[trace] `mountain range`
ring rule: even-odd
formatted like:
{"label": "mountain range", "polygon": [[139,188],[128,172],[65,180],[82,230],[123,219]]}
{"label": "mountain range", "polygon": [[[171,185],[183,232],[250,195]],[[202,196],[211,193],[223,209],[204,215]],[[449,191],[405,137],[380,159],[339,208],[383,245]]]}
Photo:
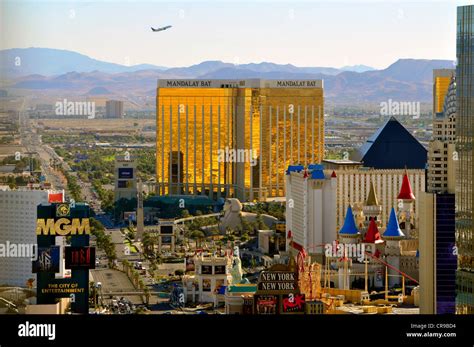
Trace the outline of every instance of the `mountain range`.
{"label": "mountain range", "polygon": [[[207,61],[193,66],[176,68],[170,68],[149,64],[142,64],[130,66],[100,61],[72,51],[44,48],[32,48],[18,48],[3,50],[0,51],[0,75],[15,77],[36,74],[47,76],[54,75],[65,74],[69,72],[86,72],[99,71],[109,73],[116,73],[129,72],[141,70],[166,70],[171,73],[182,76],[188,76],[192,78],[206,73],[212,71],[224,68],[235,67],[236,65],[219,61]],[[328,67],[297,67],[290,64],[282,65],[264,62],[257,64],[253,63],[238,65],[239,69],[249,70],[262,73],[278,71],[285,72],[322,73],[329,75],[334,75],[344,71],[350,71],[361,72],[373,70],[373,68],[365,65],[345,66],[339,69]]]}
{"label": "mountain range", "polygon": [[7,89],[11,95],[20,92],[27,93],[32,90],[41,95],[52,95],[56,97],[66,95],[99,95],[130,100],[140,103],[139,99],[154,97],[156,93],[156,84],[158,79],[184,78],[227,79],[261,78],[268,79],[323,79],[325,98],[335,103],[351,104],[364,103],[377,103],[388,100],[432,102],[432,70],[442,68],[454,68],[454,62],[449,60],[407,59],[400,59],[384,69],[378,70],[362,65],[338,68],[328,67],[299,67],[289,64],[282,65],[269,62],[243,64],[237,65],[220,61],[207,61],[187,67],[170,68],[147,64],[127,66],[100,61],[75,52],[43,48],[28,48],[26,49],[12,49],[0,51],[0,74],[3,89]]}

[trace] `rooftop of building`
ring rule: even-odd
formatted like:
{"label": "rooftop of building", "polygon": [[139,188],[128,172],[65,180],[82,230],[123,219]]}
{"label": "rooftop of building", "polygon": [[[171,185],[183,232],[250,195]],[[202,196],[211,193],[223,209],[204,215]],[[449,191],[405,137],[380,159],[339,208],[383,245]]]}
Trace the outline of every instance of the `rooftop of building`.
{"label": "rooftop of building", "polygon": [[327,163],[339,165],[362,165],[362,162],[348,159],[323,159],[322,161],[323,163]]}
{"label": "rooftop of building", "polygon": [[408,200],[415,200],[415,197],[413,193],[409,179],[408,175],[405,171],[404,177],[403,175],[402,185],[398,197],[397,195],[397,199]]}
{"label": "rooftop of building", "polygon": [[394,208],[392,208],[386,230],[383,234],[383,238],[389,238],[399,239],[404,237],[405,236],[403,232],[401,230],[399,226],[398,219]]}
{"label": "rooftop of building", "polygon": [[178,204],[180,201],[184,201],[185,205],[191,205],[189,206],[198,205],[202,206],[213,205],[223,205],[224,201],[216,201],[212,199],[207,196],[197,195],[168,195],[164,196],[152,196],[148,198],[144,202],[144,206],[155,206],[155,204],[159,204],[172,205]]}
{"label": "rooftop of building", "polygon": [[302,165],[289,165],[286,171],[287,176],[291,174],[303,175],[304,178],[309,178],[315,180],[323,180],[329,178],[335,178],[336,174],[331,170],[324,170],[324,166],[321,164],[310,164],[306,167]]}
{"label": "rooftop of building", "polygon": [[374,219],[372,217],[370,220],[368,229],[365,235],[364,242],[369,243],[374,243],[380,240],[381,240],[380,232],[379,231],[376,223]]}
{"label": "rooftop of building", "polygon": [[340,236],[341,235],[354,235],[354,236],[359,234],[354,218],[352,207],[349,205],[346,212],[346,215],[344,223],[342,227],[339,231]]}
{"label": "rooftop of building", "polygon": [[364,166],[379,169],[399,169],[403,168],[418,169],[424,169],[427,161],[427,151],[424,147],[396,118],[392,116],[358,149],[354,152],[351,159],[363,162]]}
{"label": "rooftop of building", "polygon": [[285,79],[277,80],[255,79],[159,79],[157,83],[157,88],[323,88],[323,80],[319,79]]}
{"label": "rooftop of building", "polygon": [[231,285],[227,287],[227,292],[230,293],[243,293],[256,292],[257,290],[257,285],[255,284],[234,284],[236,285]]}
{"label": "rooftop of building", "polygon": [[379,205],[375,189],[374,184],[372,179],[370,182],[370,188],[368,197],[366,201],[366,206],[377,206]]}

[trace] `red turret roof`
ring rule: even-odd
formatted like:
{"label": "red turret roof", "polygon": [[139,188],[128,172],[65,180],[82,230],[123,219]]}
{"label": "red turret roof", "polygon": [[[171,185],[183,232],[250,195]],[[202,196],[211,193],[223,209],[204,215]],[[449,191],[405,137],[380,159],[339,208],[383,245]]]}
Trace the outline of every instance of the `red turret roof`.
{"label": "red turret roof", "polygon": [[397,198],[399,199],[408,200],[415,200],[415,196],[414,195],[411,186],[408,176],[409,175],[405,172],[402,183],[401,189],[399,194]]}
{"label": "red turret roof", "polygon": [[336,178],[337,176],[336,177],[336,173],[334,170],[331,175],[332,178]]}
{"label": "red turret roof", "polygon": [[371,218],[367,232],[366,231],[364,242],[367,243],[373,243],[378,240],[381,240],[381,237],[375,221],[373,218]]}

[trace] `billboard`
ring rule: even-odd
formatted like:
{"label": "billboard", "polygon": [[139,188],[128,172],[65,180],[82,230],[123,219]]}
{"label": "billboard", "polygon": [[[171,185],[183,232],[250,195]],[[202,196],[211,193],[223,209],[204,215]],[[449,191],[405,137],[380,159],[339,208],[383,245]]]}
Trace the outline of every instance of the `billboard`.
{"label": "billboard", "polygon": [[37,218],[36,234],[39,235],[63,236],[76,235],[90,235],[90,229],[89,218],[61,218],[57,219],[53,218]]}
{"label": "billboard", "polygon": [[212,266],[210,265],[201,265],[201,274],[212,274]]}
{"label": "billboard", "polygon": [[95,269],[95,247],[65,247],[65,269]]}
{"label": "billboard", "polygon": [[255,295],[256,309],[256,313],[259,314],[277,314],[278,310],[278,296],[276,295]]}
{"label": "billboard", "polygon": [[[50,248],[55,246],[58,236],[67,236],[72,235],[69,240],[72,247],[85,247],[89,245],[90,231],[89,216],[90,218],[90,208],[87,203],[78,202],[73,203],[55,203],[41,204],[37,206],[37,226],[36,230],[38,247]],[[64,273],[70,272],[70,278],[56,278],[57,273],[47,272],[40,272],[36,273],[37,279],[36,295],[38,304],[55,304],[58,298],[67,297],[71,299],[71,312],[88,314],[89,270],[81,267],[79,268],[65,271]],[[61,255],[62,248],[57,253]],[[62,242],[66,237],[62,237]],[[53,255],[53,259],[57,256]],[[45,253],[45,260],[47,260]]]}
{"label": "billboard", "polygon": [[292,293],[288,294],[282,295],[282,306],[281,313],[285,314],[296,313],[304,313],[305,311],[305,295],[303,294],[295,294]]}
{"label": "billboard", "polygon": [[217,274],[225,274],[226,272],[226,266],[224,265],[216,265],[214,269],[214,273]]}
{"label": "billboard", "polygon": [[87,282],[82,283],[72,278],[70,279],[51,279],[44,287],[38,288],[39,292],[39,295],[50,297],[54,299],[64,297],[70,297],[74,303],[77,295],[86,293],[88,290],[87,286]]}
{"label": "billboard", "polygon": [[64,200],[64,193],[62,192],[56,192],[54,193],[49,193],[48,196],[48,202],[53,203],[62,203]]}
{"label": "billboard", "polygon": [[160,229],[161,234],[173,234],[173,225],[162,225],[161,224]]}
{"label": "billboard", "polygon": [[121,179],[133,179],[133,168],[119,168],[118,171],[118,178]]}
{"label": "billboard", "polygon": [[163,236],[161,240],[161,243],[164,245],[171,245],[172,243],[172,237],[170,236]]}
{"label": "billboard", "polygon": [[297,284],[296,273],[289,271],[264,271],[260,273],[258,284],[258,290],[267,292],[268,293],[283,294],[287,294],[292,293],[297,291]]}
{"label": "billboard", "polygon": [[59,267],[60,261],[60,246],[53,246],[49,247],[38,247],[38,256],[37,260],[33,261],[33,266],[32,271],[33,273],[44,272],[56,273],[60,271]]}
{"label": "billboard", "polygon": [[125,180],[119,180],[117,183],[117,188],[132,188],[132,184],[131,181]]}
{"label": "billboard", "polygon": [[136,212],[132,211],[130,212],[124,212],[124,220],[130,221],[134,221],[135,223],[136,219]]}
{"label": "billboard", "polygon": [[212,280],[208,278],[204,278],[202,281],[202,291],[211,291],[212,281]]}

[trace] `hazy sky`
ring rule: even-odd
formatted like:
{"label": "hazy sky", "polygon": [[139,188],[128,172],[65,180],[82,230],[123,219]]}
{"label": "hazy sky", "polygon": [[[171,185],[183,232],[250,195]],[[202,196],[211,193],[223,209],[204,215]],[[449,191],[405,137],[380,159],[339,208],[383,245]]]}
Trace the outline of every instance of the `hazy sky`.
{"label": "hazy sky", "polygon": [[[71,50],[102,60],[123,64],[133,64],[147,63],[165,66],[186,66],[206,60],[221,60],[238,64],[264,61],[301,66],[325,66],[340,67],[346,65],[363,64],[383,69],[400,58],[455,59],[455,48],[456,6],[469,4],[473,1],[434,1],[420,0],[416,1],[348,0],[344,1],[310,0],[296,2],[263,0],[257,1],[193,1],[175,2],[153,1],[45,1],[0,0],[1,38],[1,48],[44,47]],[[152,33],[150,27],[173,25],[172,29],[162,32]]]}

